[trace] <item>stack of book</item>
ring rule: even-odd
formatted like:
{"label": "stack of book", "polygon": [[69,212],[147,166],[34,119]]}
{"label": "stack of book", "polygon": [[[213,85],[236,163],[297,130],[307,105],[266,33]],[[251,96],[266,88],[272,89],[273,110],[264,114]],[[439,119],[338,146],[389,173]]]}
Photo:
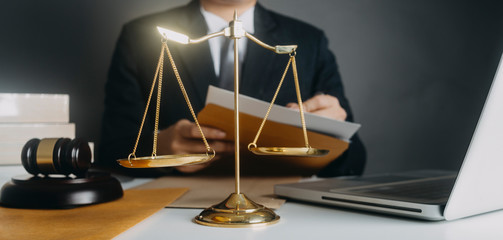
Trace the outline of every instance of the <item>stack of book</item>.
{"label": "stack of book", "polygon": [[75,139],[75,124],[69,122],[69,96],[65,94],[26,94],[0,93],[0,165],[15,164],[21,164],[21,152],[24,145],[27,141],[33,138],[59,138],[63,137]]}

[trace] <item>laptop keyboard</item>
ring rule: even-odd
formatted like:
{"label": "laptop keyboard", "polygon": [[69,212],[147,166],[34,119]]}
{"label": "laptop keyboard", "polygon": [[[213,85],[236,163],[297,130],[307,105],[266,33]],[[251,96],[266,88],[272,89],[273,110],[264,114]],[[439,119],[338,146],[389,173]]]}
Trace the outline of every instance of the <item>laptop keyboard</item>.
{"label": "laptop keyboard", "polygon": [[377,184],[369,186],[343,189],[333,189],[332,192],[342,192],[354,195],[373,197],[394,200],[416,202],[432,204],[446,203],[455,181],[455,176],[452,177],[416,180],[394,183]]}

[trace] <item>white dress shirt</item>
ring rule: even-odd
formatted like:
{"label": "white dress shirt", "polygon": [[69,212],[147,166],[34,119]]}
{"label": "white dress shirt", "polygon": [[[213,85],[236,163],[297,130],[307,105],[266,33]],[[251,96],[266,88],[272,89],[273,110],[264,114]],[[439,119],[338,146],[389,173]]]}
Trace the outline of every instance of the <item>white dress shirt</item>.
{"label": "white dress shirt", "polygon": [[[206,22],[208,29],[208,34],[218,32],[229,26],[229,23],[219,16],[207,11],[201,6],[200,10]],[[220,76],[221,50],[223,44],[226,38],[222,37],[217,37],[208,40],[214,66],[215,73],[218,78]],[[255,7],[254,6],[242,13],[238,18],[243,24],[244,30],[252,35],[254,32],[254,11]],[[242,37],[239,41],[239,60],[241,64],[244,59],[246,52],[247,37]],[[233,54],[227,54],[228,60],[233,62]],[[228,48],[232,51],[233,48]]]}

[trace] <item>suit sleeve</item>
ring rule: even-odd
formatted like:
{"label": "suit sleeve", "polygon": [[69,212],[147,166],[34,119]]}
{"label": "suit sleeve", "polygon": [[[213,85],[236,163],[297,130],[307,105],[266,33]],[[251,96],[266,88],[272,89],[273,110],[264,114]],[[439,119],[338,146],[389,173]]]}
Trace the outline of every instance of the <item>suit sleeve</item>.
{"label": "suit sleeve", "polygon": [[[354,117],[344,92],[343,85],[338,69],[335,57],[328,48],[328,41],[324,34],[322,33],[317,46],[319,46],[316,59],[315,72],[313,91],[313,96],[317,91],[337,97],[341,105],[347,111],[347,117],[346,121],[354,121]],[[366,151],[358,135],[356,133],[352,138],[348,150],[339,157],[333,161],[326,167],[319,172],[317,176],[324,177],[331,177],[345,175],[361,175],[363,172],[366,160]]]}

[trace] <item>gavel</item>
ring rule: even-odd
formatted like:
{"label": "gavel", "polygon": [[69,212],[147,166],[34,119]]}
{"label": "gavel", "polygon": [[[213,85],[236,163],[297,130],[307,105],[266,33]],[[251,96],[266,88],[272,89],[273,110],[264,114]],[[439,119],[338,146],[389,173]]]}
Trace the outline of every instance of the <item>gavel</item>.
{"label": "gavel", "polygon": [[22,164],[28,173],[35,175],[42,174],[42,175],[57,174],[83,176],[91,166],[91,161],[92,155],[88,142],[78,138],[74,139],[64,138],[49,138],[39,139],[35,138],[28,141],[24,146],[22,150],[21,157]]}
{"label": "gavel", "polygon": [[[123,197],[123,191],[120,182],[109,173],[102,171],[90,170],[92,154],[88,143],[82,139],[54,138],[35,139],[28,140],[21,152],[22,165],[29,174],[15,176],[0,188],[0,205],[7,207],[45,209],[64,209],[111,201]],[[66,177],[52,176],[56,174]]]}

